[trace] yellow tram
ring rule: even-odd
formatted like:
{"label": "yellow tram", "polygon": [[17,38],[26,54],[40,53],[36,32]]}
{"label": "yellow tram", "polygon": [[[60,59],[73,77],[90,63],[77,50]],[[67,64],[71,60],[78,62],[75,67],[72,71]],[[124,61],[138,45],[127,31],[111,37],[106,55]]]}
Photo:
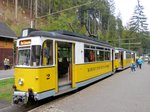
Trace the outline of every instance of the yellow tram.
{"label": "yellow tram", "polygon": [[121,48],[115,48],[115,54],[114,65],[114,69],[117,70],[122,70],[128,68],[131,64],[131,63],[135,62],[136,57],[136,53],[132,51]]}
{"label": "yellow tram", "polygon": [[[124,49],[116,49],[112,46],[107,43],[87,36],[65,31],[55,31],[51,32],[39,31],[33,31],[29,33],[29,29],[24,29],[21,37],[17,40],[16,51],[16,58],[15,75],[14,73],[15,79],[15,85],[12,87],[14,88],[13,101],[16,104],[20,102],[26,103],[29,99],[33,99],[36,101],[41,100],[48,97],[55,96],[77,89],[100,79],[110,75],[114,73],[116,69],[128,67],[129,64],[131,64],[131,59],[127,59],[123,57],[127,54],[128,58],[128,53],[131,54],[130,52],[124,51]],[[118,61],[116,57],[118,52],[124,52],[120,59],[122,61]],[[123,63],[121,64],[118,63]]]}

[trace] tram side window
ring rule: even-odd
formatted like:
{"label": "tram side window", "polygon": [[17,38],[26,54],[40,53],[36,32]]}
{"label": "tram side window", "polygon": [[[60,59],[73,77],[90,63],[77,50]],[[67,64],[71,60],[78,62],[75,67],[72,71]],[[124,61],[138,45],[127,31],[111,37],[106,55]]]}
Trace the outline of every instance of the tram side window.
{"label": "tram side window", "polygon": [[104,61],[104,51],[97,50],[96,53],[96,61]]}
{"label": "tram side window", "polygon": [[86,49],[84,51],[84,62],[89,62],[89,51],[90,50]]}
{"label": "tram side window", "polygon": [[129,58],[132,58],[132,56],[130,52],[129,54]]}
{"label": "tram side window", "polygon": [[100,61],[104,61],[104,51],[100,51]]}
{"label": "tram side window", "polygon": [[131,53],[128,53],[127,51],[126,56],[127,59],[131,58]]}
{"label": "tram side window", "polygon": [[89,53],[89,58],[90,62],[96,61],[95,60],[95,51],[94,50],[90,50]]}
{"label": "tram side window", "polygon": [[18,51],[18,62],[17,60],[18,64],[16,65],[24,65],[29,66],[30,64],[30,49],[22,49]]}
{"label": "tram side window", "polygon": [[96,52],[96,61],[100,61],[100,51],[98,49]]}
{"label": "tram side window", "polygon": [[43,47],[42,60],[42,64],[43,66],[48,65],[52,65],[53,63],[53,41],[51,40],[47,40],[43,43]]}
{"label": "tram side window", "polygon": [[119,59],[120,55],[119,57],[119,53],[115,53],[115,59]]}
{"label": "tram side window", "polygon": [[110,53],[111,52],[107,51],[105,53],[105,60],[110,60]]}
{"label": "tram side window", "polygon": [[91,62],[95,61],[95,51],[94,50],[86,49],[85,48],[84,55],[84,61],[87,62]]}
{"label": "tram side window", "polygon": [[31,61],[32,59],[31,63],[31,66],[39,66],[40,64],[40,58],[41,50],[41,46],[37,45],[39,46],[32,46],[32,56]]}

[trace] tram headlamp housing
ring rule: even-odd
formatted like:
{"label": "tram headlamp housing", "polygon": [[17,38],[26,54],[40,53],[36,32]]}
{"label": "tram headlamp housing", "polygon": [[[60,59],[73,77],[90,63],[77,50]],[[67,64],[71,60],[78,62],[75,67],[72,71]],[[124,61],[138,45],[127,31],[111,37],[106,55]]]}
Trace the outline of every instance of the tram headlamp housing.
{"label": "tram headlamp housing", "polygon": [[23,79],[22,78],[18,80],[18,84],[22,86],[23,84]]}

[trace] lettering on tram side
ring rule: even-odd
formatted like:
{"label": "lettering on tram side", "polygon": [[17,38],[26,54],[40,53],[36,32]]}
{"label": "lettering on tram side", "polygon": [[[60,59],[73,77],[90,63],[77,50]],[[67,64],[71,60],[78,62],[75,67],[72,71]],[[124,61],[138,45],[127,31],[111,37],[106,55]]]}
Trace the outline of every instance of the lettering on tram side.
{"label": "lettering on tram side", "polygon": [[51,79],[50,78],[50,74],[47,74],[47,80]]}
{"label": "lettering on tram side", "polygon": [[104,65],[106,66],[101,66],[93,67],[86,69],[89,71],[87,72],[92,72],[97,70],[108,69],[109,67],[109,65]]}
{"label": "lettering on tram side", "polygon": [[131,61],[132,60],[126,60],[126,64],[129,64]]}

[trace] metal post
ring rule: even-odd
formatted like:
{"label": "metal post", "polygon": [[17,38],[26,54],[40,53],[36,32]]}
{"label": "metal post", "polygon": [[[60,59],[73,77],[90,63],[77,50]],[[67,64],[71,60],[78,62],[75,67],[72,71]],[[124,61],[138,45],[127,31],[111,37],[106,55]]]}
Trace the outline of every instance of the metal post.
{"label": "metal post", "polygon": [[37,22],[36,18],[37,20],[38,14],[38,0],[35,0],[35,12],[34,23],[34,27],[36,27]]}
{"label": "metal post", "polygon": [[29,27],[34,28],[35,28],[34,21],[35,20],[31,20],[31,24],[30,22],[31,26]]}

